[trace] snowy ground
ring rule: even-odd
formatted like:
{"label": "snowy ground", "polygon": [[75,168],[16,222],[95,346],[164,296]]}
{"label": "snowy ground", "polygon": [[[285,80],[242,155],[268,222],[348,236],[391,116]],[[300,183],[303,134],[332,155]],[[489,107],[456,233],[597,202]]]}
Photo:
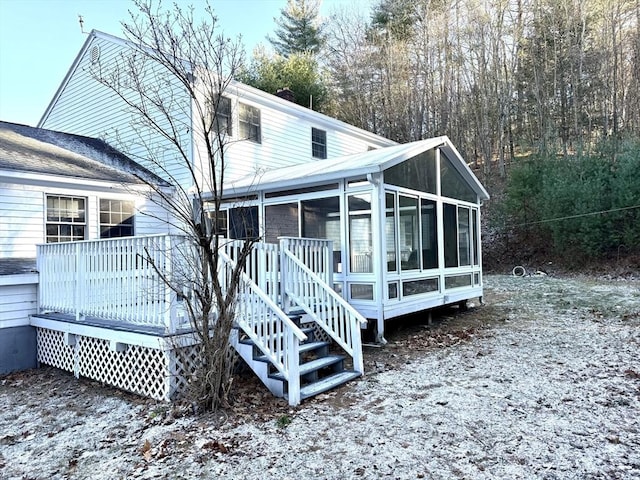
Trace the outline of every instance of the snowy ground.
{"label": "snowy ground", "polygon": [[455,479],[625,479],[640,478],[640,283],[636,280],[599,280],[591,278],[514,277],[492,276],[486,278],[486,305],[465,312],[447,311],[429,327],[425,318],[404,322],[388,333],[387,348],[366,348],[366,377],[293,409],[267,395],[251,378],[241,378],[237,405],[225,415],[183,416],[180,408],[136,397],[47,368],[0,378],[0,479],[86,478],[91,479],[144,478],[315,479]]}

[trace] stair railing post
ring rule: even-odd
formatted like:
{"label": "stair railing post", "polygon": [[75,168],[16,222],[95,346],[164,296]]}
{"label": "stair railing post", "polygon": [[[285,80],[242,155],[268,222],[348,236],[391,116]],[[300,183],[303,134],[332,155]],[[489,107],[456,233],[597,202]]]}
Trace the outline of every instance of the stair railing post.
{"label": "stair railing post", "polygon": [[364,374],[364,366],[362,345],[361,334],[361,329],[359,321],[354,317],[350,316],[350,325],[352,341],[353,361],[353,366],[354,370],[361,374]]}
{"label": "stair railing post", "polygon": [[287,345],[288,343],[287,353],[288,393],[289,406],[297,406],[300,402],[300,381],[299,358],[299,339],[287,328]]}
{"label": "stair railing post", "polygon": [[327,253],[325,263],[325,269],[326,281],[332,288],[334,284],[333,277],[334,270],[333,269],[334,264],[333,253],[334,252],[333,247],[333,241],[329,240],[327,243]]}
{"label": "stair railing post", "polygon": [[284,312],[287,313],[290,311],[290,303],[287,291],[287,277],[288,279],[287,262],[286,253],[289,248],[289,242],[287,238],[281,238],[280,241],[279,257],[280,259],[280,273],[279,286],[281,297],[281,307]]}

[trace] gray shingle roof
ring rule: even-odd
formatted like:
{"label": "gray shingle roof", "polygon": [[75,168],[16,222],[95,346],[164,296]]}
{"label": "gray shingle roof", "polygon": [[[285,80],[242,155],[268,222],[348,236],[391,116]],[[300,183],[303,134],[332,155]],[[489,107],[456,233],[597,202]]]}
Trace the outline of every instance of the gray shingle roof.
{"label": "gray shingle roof", "polygon": [[141,179],[160,185],[168,185],[165,181],[131,159],[102,140],[7,122],[0,121],[0,169],[23,172],[122,183],[143,183]]}

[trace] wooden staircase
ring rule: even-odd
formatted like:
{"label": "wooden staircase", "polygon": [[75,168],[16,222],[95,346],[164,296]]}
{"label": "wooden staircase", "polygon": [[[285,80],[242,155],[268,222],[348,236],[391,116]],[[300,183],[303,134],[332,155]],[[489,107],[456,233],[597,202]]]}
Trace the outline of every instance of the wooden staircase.
{"label": "wooden staircase", "polygon": [[[333,252],[330,242],[325,240],[289,238],[280,240],[280,246],[260,244],[255,246],[240,281],[236,311],[236,326],[231,336],[231,343],[243,359],[275,396],[287,398],[290,405],[295,406],[305,399],[327,391],[362,375],[364,371],[362,354],[361,329],[367,321],[332,288],[332,266]],[[220,260],[230,267],[234,266],[233,253],[220,252]],[[236,248],[229,242],[226,249]]]}
{"label": "wooden staircase", "polygon": [[[295,403],[333,389],[361,376],[361,373],[354,370],[352,365],[345,365],[349,357],[340,353],[336,353],[336,346],[333,342],[315,339],[315,329],[307,326],[300,328],[307,338],[299,344],[297,373],[299,384],[299,399],[290,398],[288,386],[289,382],[285,375],[277,369],[268,356],[262,353],[253,340],[237,331],[233,344],[241,357],[276,396],[288,399],[290,403]],[[289,316],[296,325],[300,327],[300,321],[301,315],[295,314]]]}

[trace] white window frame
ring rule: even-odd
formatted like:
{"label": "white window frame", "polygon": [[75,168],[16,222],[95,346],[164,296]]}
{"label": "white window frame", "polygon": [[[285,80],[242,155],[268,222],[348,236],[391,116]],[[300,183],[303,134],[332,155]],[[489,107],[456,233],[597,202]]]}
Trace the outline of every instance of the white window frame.
{"label": "white window frame", "polygon": [[322,159],[327,159],[327,131],[313,127],[312,127],[311,134],[312,156],[313,158]]}
{"label": "white window frame", "polygon": [[[134,200],[106,198],[101,198],[98,200],[99,220],[99,230],[100,238],[118,238],[134,236],[135,232],[134,213],[135,215],[135,204]],[[124,227],[129,228],[130,225],[131,232],[127,235],[105,236],[103,234],[103,228],[108,228],[109,230],[114,227]],[[130,216],[126,219],[131,218],[131,223],[123,223],[123,214],[130,214]],[[131,204],[131,211],[124,211],[122,207],[124,203]],[[120,207],[118,211],[112,208],[112,202],[117,202]],[[109,202],[109,210],[103,210],[103,202]],[[119,222],[113,221],[115,217],[121,217]],[[104,215],[107,215],[109,221],[103,221]]]}
{"label": "white window frame", "polygon": [[[46,243],[57,243],[67,241],[80,241],[86,239],[87,231],[87,211],[88,199],[85,197],[69,195],[65,195],[45,194],[45,239]],[[82,206],[78,205],[78,208],[63,208],[61,201],[76,203],[82,202]],[[57,201],[58,205],[51,208],[49,205],[50,200]],[[69,235],[63,235],[61,230],[69,228]],[[57,233],[54,234],[50,233],[50,227],[56,227]],[[82,234],[76,234],[78,228],[82,228]]]}
{"label": "white window frame", "polygon": [[242,139],[246,139],[257,143],[261,143],[261,113],[259,108],[239,102],[239,134]]}

